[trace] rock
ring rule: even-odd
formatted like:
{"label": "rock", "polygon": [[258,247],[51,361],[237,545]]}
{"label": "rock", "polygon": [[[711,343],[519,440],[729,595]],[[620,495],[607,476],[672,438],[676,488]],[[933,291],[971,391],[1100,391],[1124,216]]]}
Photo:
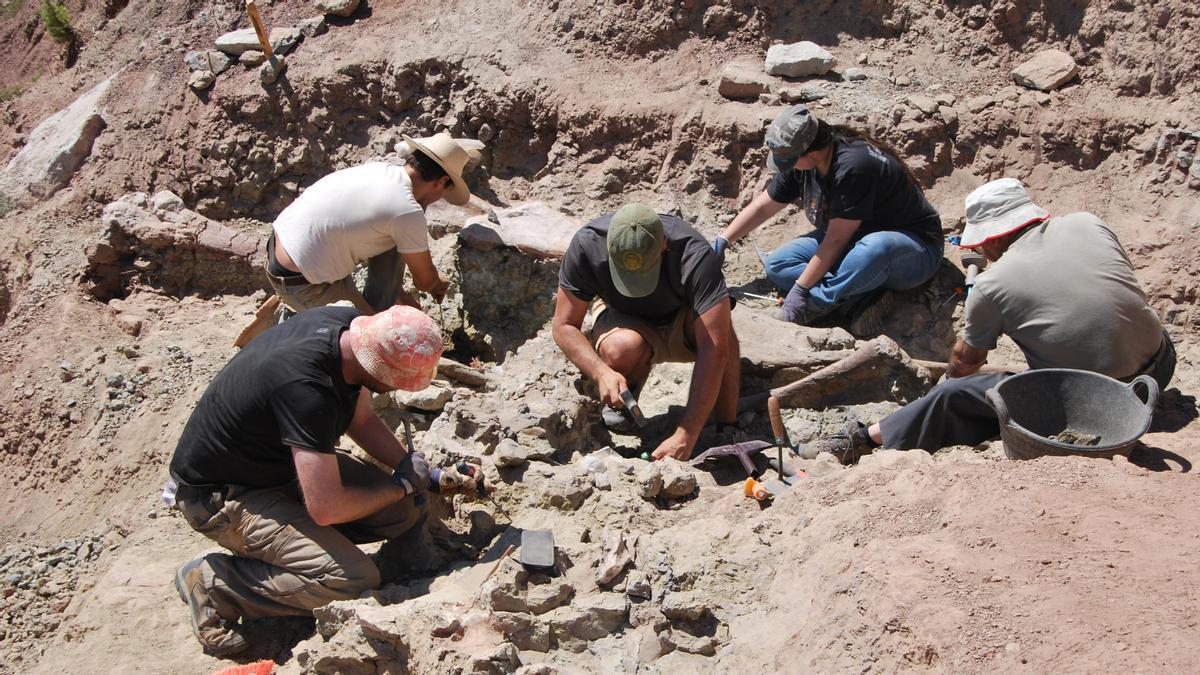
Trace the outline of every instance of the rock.
{"label": "rock", "polygon": [[957,111],[953,107],[945,106],[938,106],[938,113],[947,125],[956,125],[959,119]]}
{"label": "rock", "polygon": [[316,9],[328,15],[344,17],[348,17],[354,13],[359,5],[359,0],[318,0],[315,4]]}
{"label": "rock", "polygon": [[665,644],[681,652],[706,656],[712,656],[716,654],[717,640],[712,636],[695,636],[681,630],[672,629],[661,634],[662,639]]}
{"label": "rock", "polygon": [[239,56],[247,51],[261,51],[262,47],[254,28],[250,27],[226,33],[218,37],[214,42],[215,49],[232,56]]}
{"label": "rock", "polygon": [[533,448],[518,443],[514,440],[505,438],[501,440],[497,445],[492,458],[497,467],[510,467],[522,465],[529,461],[536,459],[545,459],[544,453]]}
{"label": "rock", "polygon": [[150,206],[153,212],[156,216],[161,217],[168,213],[178,213],[182,211],[186,208],[184,202],[179,196],[168,190],[162,190],[151,197]]}
{"label": "rock", "polygon": [[245,51],[238,58],[239,63],[247,68],[259,66],[266,61],[266,57],[264,53],[260,51]]}
{"label": "rock", "polygon": [[768,319],[764,311],[739,304],[733,311],[733,323],[741,345],[743,368],[747,374],[769,377],[777,371],[787,368],[796,369],[796,374],[789,381],[796,379],[830,364],[847,354],[846,350],[854,348],[856,340],[842,328],[817,328],[797,326]]}
{"label": "rock", "polygon": [[212,86],[215,81],[215,76],[212,71],[204,70],[202,71],[195,71],[190,74],[188,81],[188,86],[195,91],[202,91]]}
{"label": "rock", "polygon": [[495,210],[491,215],[470,218],[459,235],[460,243],[478,251],[488,251],[501,247],[513,247],[526,254],[539,258],[561,259],[575,233],[584,224],[580,220],[557,211],[541,202],[530,202],[513,207]]}
{"label": "rock", "polygon": [[867,74],[863,69],[851,67],[847,69],[845,73],[846,79],[850,81],[861,81],[867,79]]}
{"label": "rock", "polygon": [[262,65],[259,71],[259,77],[262,84],[266,85],[273,84],[286,69],[286,60],[281,56],[270,59]]}
{"label": "rock", "polygon": [[774,80],[765,74],[760,66],[756,63],[739,62],[735,61],[725,65],[721,71],[718,87],[718,93],[725,98],[734,99],[752,99],[771,90]]}
{"label": "rock", "polygon": [[489,587],[485,591],[484,598],[492,612],[528,612],[529,608],[525,598],[525,591],[528,578],[528,574],[517,562],[507,559],[488,583]]}
{"label": "rock", "polygon": [[629,603],[625,596],[611,593],[600,593],[581,600],[577,598],[572,605],[560,608],[546,615],[551,624],[551,636],[561,641],[573,638],[584,641],[601,639],[618,631],[626,625]]}
{"label": "rock", "polygon": [[663,485],[661,495],[668,499],[679,499],[690,495],[697,490],[697,481],[694,473],[688,466],[672,458],[667,458],[656,463],[661,465]]}
{"label": "rock", "polygon": [[188,52],[183,59],[191,71],[210,71],[216,74],[222,73],[232,65],[233,60],[226,54],[217,50],[198,50]]}
{"label": "rock", "polygon": [[415,392],[410,392],[399,390],[391,392],[391,399],[401,406],[429,412],[441,412],[453,398],[454,394],[452,390],[438,383],[434,383],[422,390]]}
{"label": "rock", "polygon": [[970,99],[967,103],[968,109],[973,113],[979,113],[988,108],[994,105],[996,101],[990,96],[986,95],[982,95]]}
{"label": "rock", "polygon": [[627,575],[626,582],[626,593],[630,598],[650,599],[652,596],[652,588],[645,574],[637,570],[633,570]]}
{"label": "rock", "polygon": [[549,582],[541,584],[529,584],[526,594],[526,602],[530,611],[538,615],[551,611],[567,603],[575,593],[574,587],[564,579],[553,579]]}
{"label": "rock", "polygon": [[536,664],[529,664],[521,666],[514,675],[559,675],[560,671],[556,666],[545,663],[538,663]]}
{"label": "rock", "polygon": [[604,587],[609,586],[625,569],[633,560],[632,554],[626,544],[626,538],[622,530],[606,528],[602,536],[602,543],[603,551],[600,563],[596,572],[596,581],[599,586]]}
{"label": "rock", "polygon": [[305,36],[299,27],[280,27],[271,29],[269,39],[274,53],[281,56],[290,53]]}
{"label": "rock", "polygon": [[768,50],[765,63],[766,72],[771,75],[786,77],[821,76],[829,72],[836,63],[833,54],[812,42],[805,41],[788,45],[772,45]]}
{"label": "rock", "polygon": [[926,115],[932,115],[938,110],[938,104],[934,99],[927,96],[916,95],[908,97],[908,103]]}
{"label": "rock", "polygon": [[502,634],[506,639],[518,649],[541,652],[549,652],[550,644],[550,631],[545,622],[532,617],[527,614],[512,612],[494,612],[491,619],[492,627]]}
{"label": "rock", "polygon": [[650,500],[656,498],[662,491],[664,483],[662,473],[657,463],[651,462],[638,471],[636,478],[636,482],[638,486],[638,494],[644,499]]}
{"label": "rock", "polygon": [[953,107],[957,101],[956,97],[954,95],[946,93],[939,93],[934,97],[938,104],[941,106]]}
{"label": "rock", "polygon": [[1060,50],[1051,49],[1039,52],[1029,59],[1012,70],[1012,77],[1016,83],[1026,87],[1042,91],[1051,91],[1059,88],[1075,77],[1079,69],[1073,58],[1068,54]]}
{"label": "rock", "polygon": [[905,87],[910,86],[912,82],[910,77],[906,75],[899,75],[894,80],[894,84],[899,87]]}
{"label": "rock", "polygon": [[594,491],[592,486],[587,478],[579,476],[573,476],[565,480],[560,476],[547,487],[545,495],[545,503],[552,507],[567,511],[576,511]]}
{"label": "rock", "polygon": [[824,98],[828,95],[825,89],[819,86],[809,85],[787,84],[777,88],[776,93],[782,102],[789,104],[816,101]]}
{"label": "rock", "polygon": [[315,37],[324,34],[328,29],[328,25],[324,15],[322,15],[300,21],[296,26],[305,37]]}
{"label": "rock", "polygon": [[698,593],[694,592],[671,592],[663,599],[660,611],[669,619],[676,621],[695,621],[701,619],[709,609]]}
{"label": "rock", "polygon": [[22,202],[28,201],[27,195],[43,200],[67,185],[83,161],[90,155],[94,141],[106,126],[101,103],[113,81],[114,75],[89,90],[64,109],[48,117],[34,128],[23,147],[12,158],[0,174],[0,193],[12,200]]}

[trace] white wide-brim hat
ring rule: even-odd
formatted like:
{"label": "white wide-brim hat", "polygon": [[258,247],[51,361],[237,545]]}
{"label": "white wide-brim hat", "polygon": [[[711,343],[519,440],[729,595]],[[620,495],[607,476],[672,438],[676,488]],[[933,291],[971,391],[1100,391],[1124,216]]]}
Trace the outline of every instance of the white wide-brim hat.
{"label": "white wide-brim hat", "polygon": [[1049,212],[1033,203],[1022,183],[1015,178],[1002,178],[982,185],[967,196],[965,202],[966,225],[962,234],[959,246],[963,248],[974,248],[986,242],[1006,235],[1049,217]]}
{"label": "white wide-brim hat", "polygon": [[454,205],[463,205],[469,201],[471,194],[463,178],[463,171],[473,157],[470,151],[474,150],[477,159],[478,153],[474,146],[464,147],[463,143],[451,137],[448,133],[442,132],[428,138],[414,139],[405,134],[401,136],[410,150],[422,152],[440,166],[450,178],[454,187],[446,197],[446,201]]}

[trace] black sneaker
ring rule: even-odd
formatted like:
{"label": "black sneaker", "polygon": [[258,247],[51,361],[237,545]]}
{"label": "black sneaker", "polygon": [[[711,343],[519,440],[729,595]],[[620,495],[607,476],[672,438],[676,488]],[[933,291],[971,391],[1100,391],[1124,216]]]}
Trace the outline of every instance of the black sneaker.
{"label": "black sneaker", "polygon": [[193,633],[207,654],[218,657],[228,656],[245,650],[248,644],[239,631],[236,623],[227,621],[219,616],[211,604],[207,590],[204,586],[201,566],[204,561],[204,557],[198,557],[186,563],[178,569],[175,578],[175,586],[181,600],[189,606]]}
{"label": "black sneaker", "polygon": [[828,452],[834,455],[841,464],[848,464],[855,463],[863,456],[872,452],[877,447],[871,439],[867,430],[867,426],[856,420],[849,420],[845,431],[807,444],[800,453],[801,457],[808,459],[814,459],[822,452]]}

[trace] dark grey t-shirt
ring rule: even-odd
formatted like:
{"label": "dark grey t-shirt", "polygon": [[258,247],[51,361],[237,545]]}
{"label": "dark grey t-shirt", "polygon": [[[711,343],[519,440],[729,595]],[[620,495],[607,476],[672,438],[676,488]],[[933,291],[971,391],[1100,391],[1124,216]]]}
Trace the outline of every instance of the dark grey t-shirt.
{"label": "dark grey t-shirt", "polygon": [[829,172],[823,177],[815,169],[802,171],[794,169],[776,174],[767,187],[768,194],[775,202],[786,203],[800,201],[810,222],[819,230],[826,231],[830,219],[839,218],[862,221],[854,237],[860,238],[872,232],[904,230],[913,232],[932,242],[940,242],[942,234],[940,218],[936,210],[919,189],[909,178],[899,160],[862,139],[846,139],[838,137]]}
{"label": "dark grey t-shirt", "polygon": [[559,286],[588,303],[598,296],[610,307],[624,313],[642,318],[655,325],[668,325],[682,308],[689,307],[694,316],[699,316],[729,296],[719,264],[708,242],[687,223],[673,216],[660,214],[667,242],[658,285],[653,293],[643,298],[630,298],[621,294],[613,284],[608,262],[607,235],[611,214],[595,219],[576,232],[560,266]]}

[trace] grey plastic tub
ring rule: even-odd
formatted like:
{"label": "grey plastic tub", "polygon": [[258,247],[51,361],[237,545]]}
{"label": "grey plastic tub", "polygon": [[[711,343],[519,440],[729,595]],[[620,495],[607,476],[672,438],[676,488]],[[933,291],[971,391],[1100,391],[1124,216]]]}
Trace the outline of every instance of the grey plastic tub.
{"label": "grey plastic tub", "polygon": [[[1148,430],[1159,391],[1156,381],[1148,375],[1139,376],[1128,384],[1097,373],[1070,369],[1040,369],[1027,371],[1008,377],[985,394],[998,416],[1006,455],[1012,459],[1029,459],[1049,455],[1079,455],[1104,458],[1129,454],[1135,442]],[[1080,434],[1099,436],[1099,443],[1095,445],[1072,444],[1049,438],[1069,429]],[[1145,396],[1139,396],[1138,390],[1144,388]]]}

